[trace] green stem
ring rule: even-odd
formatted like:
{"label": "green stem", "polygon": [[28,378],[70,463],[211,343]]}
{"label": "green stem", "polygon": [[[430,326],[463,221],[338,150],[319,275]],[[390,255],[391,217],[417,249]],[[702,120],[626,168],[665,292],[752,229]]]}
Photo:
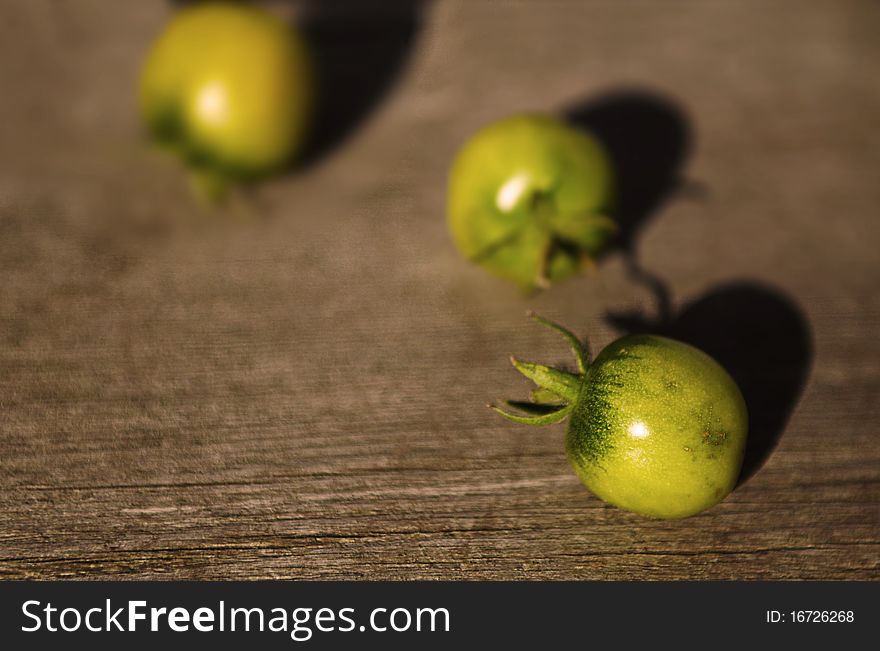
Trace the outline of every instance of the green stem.
{"label": "green stem", "polygon": [[570,413],[577,402],[589,363],[589,353],[587,347],[569,330],[530,311],[528,315],[544,325],[559,332],[566,339],[575,355],[580,374],[571,373],[563,370],[529,362],[523,362],[511,356],[511,363],[523,375],[534,382],[539,387],[532,392],[532,402],[505,401],[507,405],[525,413],[521,414],[510,413],[489,404],[494,411],[514,422],[533,425],[543,425],[557,423],[565,419]]}
{"label": "green stem", "polygon": [[577,399],[581,382],[581,376],[543,365],[521,361],[511,356],[511,363],[519,372],[539,386],[552,392],[557,395],[568,403],[574,403]]}
{"label": "green stem", "polygon": [[205,168],[195,168],[191,170],[190,179],[194,194],[202,204],[208,207],[215,207],[224,197],[231,184],[229,177],[221,172]]}
{"label": "green stem", "polygon": [[543,325],[555,330],[561,334],[569,344],[576,358],[578,368],[581,374],[585,373],[589,363],[589,351],[587,346],[572,332],[566,328],[541,316],[530,310],[527,315]]}
{"label": "green stem", "polygon": [[563,407],[556,411],[541,415],[531,416],[519,415],[510,413],[503,410],[498,407],[490,405],[490,408],[505,418],[514,422],[531,425],[545,425],[554,424],[560,422],[566,418],[572,409],[571,405]]}

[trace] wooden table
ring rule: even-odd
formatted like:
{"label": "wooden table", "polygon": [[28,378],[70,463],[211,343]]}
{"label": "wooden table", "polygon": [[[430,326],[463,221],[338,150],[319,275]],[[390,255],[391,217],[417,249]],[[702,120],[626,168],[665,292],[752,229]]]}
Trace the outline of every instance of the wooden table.
{"label": "wooden table", "polygon": [[[880,139],[880,9],[875,2],[473,0],[400,3],[357,20],[334,15],[324,32],[339,85],[327,100],[324,145],[303,168],[210,210],[193,199],[179,166],[142,146],[133,90],[142,55],[169,12],[166,2],[6,2],[0,10],[0,512],[0,576],[8,578],[693,579],[880,579],[880,368],[878,267]],[[567,323],[602,347],[626,329],[656,328],[699,343],[733,368],[750,402],[754,429],[747,478],[723,504],[685,521],[652,521],[608,507],[583,489],[565,459],[562,428],[517,427],[488,412],[485,402],[525,394],[526,384],[506,363],[509,353],[550,362],[568,361],[564,344],[523,317],[529,307]],[[562,111],[600,134],[621,168],[624,238],[593,272],[529,298],[463,261],[451,245],[444,219],[445,174],[455,151],[481,124],[520,111]],[[664,292],[669,302],[665,317],[656,316]]]}

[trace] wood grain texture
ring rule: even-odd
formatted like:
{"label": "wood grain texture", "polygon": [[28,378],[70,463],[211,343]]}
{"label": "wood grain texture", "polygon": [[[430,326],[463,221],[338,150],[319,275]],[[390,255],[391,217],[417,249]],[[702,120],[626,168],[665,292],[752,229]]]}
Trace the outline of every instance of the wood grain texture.
{"label": "wood grain texture", "polygon": [[[0,484],[0,578],[641,579],[880,579],[880,311],[877,207],[880,203],[880,88],[876,76],[880,9],[874,2],[766,2],[439,1],[428,5],[399,76],[380,104],[343,143],[314,165],[209,212],[194,202],[176,165],[142,149],[131,93],[141,55],[167,15],[165,2],[34,1],[0,7],[0,87],[17,89],[0,98]],[[625,255],[611,254],[592,273],[530,298],[463,262],[450,244],[443,217],[446,167],[458,146],[483,123],[516,111],[593,109],[625,87],[677,106],[691,136],[679,168],[682,186],[661,196],[641,215],[632,253],[671,293],[672,309],[680,312],[733,283],[784,297],[802,323],[810,354],[782,361],[802,380],[778,415],[782,433],[751,477],[718,507],[686,521],[655,522],[608,507],[582,488],[565,459],[561,428],[520,428],[495,417],[483,404],[527,390],[506,360],[510,353],[551,362],[567,360],[564,345],[523,318],[528,307],[564,322],[603,346],[619,334],[605,312],[655,309],[651,293],[627,273]],[[760,404],[772,410],[776,391],[765,382]]]}

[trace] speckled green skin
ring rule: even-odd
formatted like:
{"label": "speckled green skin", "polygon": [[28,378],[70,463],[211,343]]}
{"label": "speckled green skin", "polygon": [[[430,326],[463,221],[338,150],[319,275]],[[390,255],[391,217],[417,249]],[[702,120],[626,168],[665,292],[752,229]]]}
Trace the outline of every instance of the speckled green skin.
{"label": "speckled green skin", "polygon": [[623,337],[606,347],[588,367],[570,417],[565,447],[576,472],[586,487],[603,500],[622,508],[656,518],[680,518],[694,515],[720,502],[735,487],[742,465],[748,426],[747,409],[738,387],[722,367],[705,353],[684,343],[657,336],[643,335]]}
{"label": "speckled green skin", "polygon": [[612,195],[612,174],[609,160],[599,143],[585,133],[551,117],[538,115],[519,115],[495,122],[481,130],[462,147],[451,169],[448,190],[448,222],[456,246],[464,256],[499,276],[514,281],[524,292],[576,274],[584,261],[599,252],[615,232],[615,224],[608,216]]}

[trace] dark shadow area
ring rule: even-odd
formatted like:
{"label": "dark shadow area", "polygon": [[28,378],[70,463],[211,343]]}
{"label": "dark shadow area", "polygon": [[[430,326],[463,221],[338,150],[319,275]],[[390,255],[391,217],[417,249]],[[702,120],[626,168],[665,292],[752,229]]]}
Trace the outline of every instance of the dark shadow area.
{"label": "dark shadow area", "polygon": [[[423,9],[430,0],[274,0],[254,3],[294,21],[310,46],[315,68],[317,101],[310,136],[303,151],[293,165],[293,169],[301,169],[317,163],[346,141],[375,110],[387,95],[405,66],[421,28]],[[197,0],[170,0],[175,5],[195,4]]]}
{"label": "dark shadow area", "polygon": [[315,57],[318,102],[312,134],[296,167],[304,167],[314,164],[333,151],[351,135],[381,103],[395,83],[409,58],[422,25],[422,14],[426,0],[312,0],[295,3],[302,6],[301,25]]}
{"label": "dark shadow area", "polygon": [[614,167],[616,183],[616,204],[612,211],[620,227],[616,246],[625,253],[630,266],[635,266],[635,249],[638,232],[646,222],[682,184],[683,167],[692,148],[693,135],[688,117],[682,107],[672,99],[646,89],[615,90],[586,100],[565,110],[564,115],[570,123],[592,134],[605,146]]}
{"label": "dark shadow area", "polygon": [[705,351],[725,367],[742,390],[749,411],[750,431],[740,484],[753,475],[772,453],[801,394],[811,368],[813,352],[810,328],[803,312],[792,299],[772,287],[746,281],[725,284],[676,311],[672,306],[671,292],[665,281],[640,267],[637,250],[639,232],[666,201],[679,192],[705,190],[684,182],[683,171],[695,139],[684,109],[672,99],[645,89],[621,89],[591,98],[564,111],[570,123],[589,132],[604,145],[612,161],[616,179],[616,201],[612,211],[621,228],[615,247],[623,252],[631,279],[649,289],[657,304],[654,317],[639,313],[607,314],[607,321],[625,334],[654,333],[685,341]]}
{"label": "dark shadow area", "polygon": [[[793,299],[773,288],[756,282],[739,281],[718,286],[704,296],[686,304],[675,315],[665,314],[653,319],[640,313],[607,314],[606,319],[616,328],[628,334],[645,333],[660,334],[692,344],[712,356],[731,374],[743,393],[749,412],[750,427],[744,464],[739,483],[743,483],[758,471],[776,447],[809,376],[813,356],[812,337],[806,316]],[[654,282],[661,286],[663,282],[654,277]],[[664,287],[667,303],[669,291]]]}

